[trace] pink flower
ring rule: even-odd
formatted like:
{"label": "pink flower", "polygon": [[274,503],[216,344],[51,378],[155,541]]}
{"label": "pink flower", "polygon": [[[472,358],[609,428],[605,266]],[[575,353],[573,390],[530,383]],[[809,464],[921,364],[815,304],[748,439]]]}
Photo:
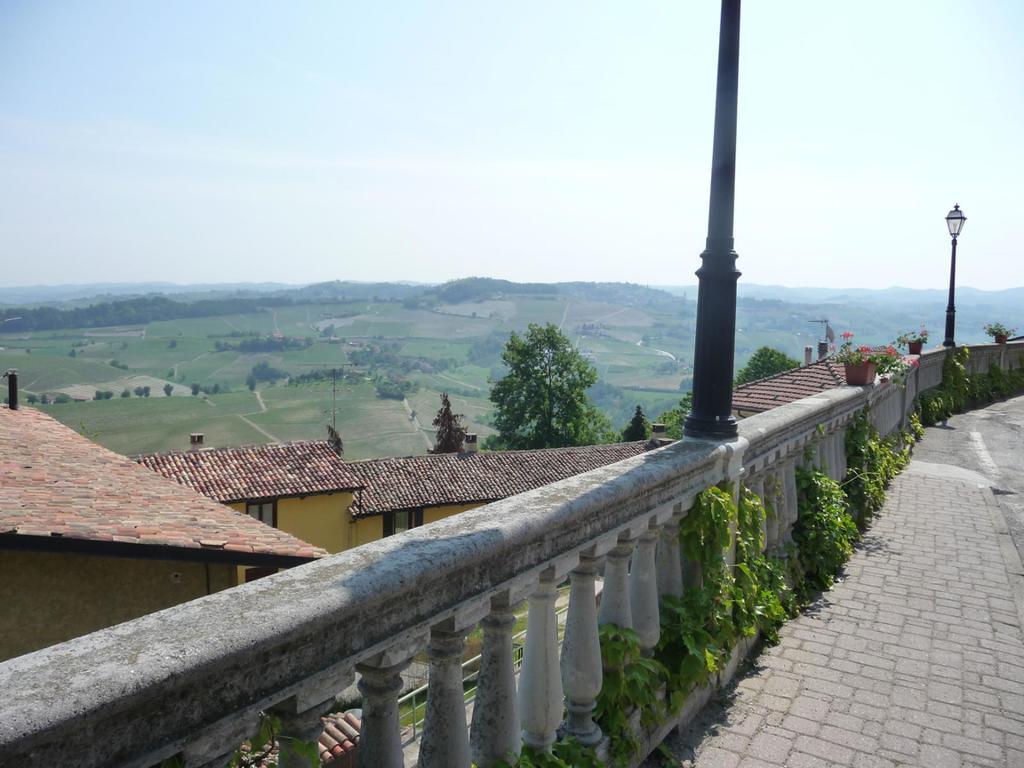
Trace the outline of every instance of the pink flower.
{"label": "pink flower", "polygon": [[852,332],[846,331],[841,334],[842,339],[849,339],[853,338],[854,334]]}

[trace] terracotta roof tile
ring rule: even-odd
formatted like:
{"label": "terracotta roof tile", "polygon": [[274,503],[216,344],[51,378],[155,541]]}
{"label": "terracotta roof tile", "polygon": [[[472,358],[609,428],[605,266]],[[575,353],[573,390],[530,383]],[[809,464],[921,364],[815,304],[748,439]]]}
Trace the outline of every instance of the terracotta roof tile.
{"label": "terracotta roof tile", "polygon": [[735,390],[733,396],[733,409],[744,414],[759,413],[845,384],[845,377],[842,367],[830,360],[824,360],[739,386]]}
{"label": "terracotta roof tile", "polygon": [[142,455],[135,457],[139,463],[204,495],[221,502],[230,502],[334,492],[359,488],[362,481],[349,471],[344,461],[334,452],[326,441],[308,441],[283,444],[258,445]]}
{"label": "terracotta roof tile", "polygon": [[216,502],[144,468],[132,460],[101,447],[34,408],[24,407],[15,411],[0,406],[0,443],[3,447],[3,458],[0,462],[0,534],[88,540],[97,542],[151,544],[181,549],[232,549],[251,554],[311,558],[327,554],[303,541]]}
{"label": "terracotta roof tile", "polygon": [[452,504],[492,501],[526,491],[640,454],[656,446],[648,441],[632,442],[568,448],[430,455],[379,459],[349,463],[348,468],[362,480],[363,489],[357,493],[352,512],[356,518],[389,511]]}

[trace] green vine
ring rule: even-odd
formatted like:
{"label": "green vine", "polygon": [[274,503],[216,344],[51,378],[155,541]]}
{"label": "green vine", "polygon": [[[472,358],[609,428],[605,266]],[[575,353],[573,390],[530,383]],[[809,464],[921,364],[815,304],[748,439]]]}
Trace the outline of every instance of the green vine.
{"label": "green vine", "polygon": [[511,756],[508,761],[500,761],[495,764],[495,768],[603,768],[603,764],[598,759],[594,749],[583,745],[573,737],[569,736],[556,742],[550,753],[536,750],[527,745],[523,746],[519,755]]}
{"label": "green vine", "polygon": [[847,426],[845,442],[847,461],[847,471],[842,487],[847,497],[850,513],[862,531],[883,505],[887,488],[890,482],[909,462],[911,445],[924,430],[915,414],[911,417],[911,425],[907,432],[882,438],[869,418],[869,409],[866,407],[857,413]]}
{"label": "green vine", "polygon": [[636,753],[640,746],[630,726],[630,718],[634,712],[639,711],[641,724],[647,729],[663,721],[668,712],[661,694],[668,680],[668,671],[657,659],[643,657],[638,636],[633,630],[606,623],[599,628],[603,671],[603,683],[594,712],[594,719],[609,738],[609,755],[613,765],[626,765]]}
{"label": "green vine", "polygon": [[845,494],[837,483],[819,470],[797,468],[798,503],[799,515],[793,531],[805,577],[803,591],[806,597],[812,589],[829,589],[832,585],[836,574],[852,554],[853,544],[859,537],[858,528],[848,512]]}

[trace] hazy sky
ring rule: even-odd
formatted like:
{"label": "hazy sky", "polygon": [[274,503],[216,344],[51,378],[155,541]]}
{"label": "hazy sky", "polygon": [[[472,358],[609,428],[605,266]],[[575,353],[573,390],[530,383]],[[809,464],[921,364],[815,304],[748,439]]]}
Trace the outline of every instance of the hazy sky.
{"label": "hazy sky", "polygon": [[[331,279],[436,281],[475,274],[523,280],[623,280],[652,284],[692,284],[706,232],[719,11],[717,2],[481,2],[79,2],[0,0],[0,284],[159,280],[304,282]],[[942,217],[958,201],[968,217],[959,247],[959,284],[992,289],[1022,284],[1024,156],[1024,4],[1017,0],[864,0],[854,3],[814,0],[746,0],[742,22],[736,239],[744,281],[793,285],[943,287],[948,279],[949,240]]]}

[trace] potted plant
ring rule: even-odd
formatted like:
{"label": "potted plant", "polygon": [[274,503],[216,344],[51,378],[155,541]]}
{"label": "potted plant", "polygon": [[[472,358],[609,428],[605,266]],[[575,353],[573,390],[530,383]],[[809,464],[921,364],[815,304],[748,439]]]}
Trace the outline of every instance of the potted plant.
{"label": "potted plant", "polygon": [[920,355],[924,344],[927,342],[929,334],[926,328],[922,325],[918,331],[909,331],[900,335],[895,342],[898,346],[906,346],[910,355]]}
{"label": "potted plant", "polygon": [[999,322],[995,322],[984,325],[983,329],[985,333],[994,339],[995,343],[1000,344],[1005,344],[1009,336],[1014,333],[1016,329],[1008,327]]}
{"label": "potted plant", "polygon": [[869,346],[865,345],[854,347],[852,339],[854,334],[847,331],[842,334],[843,341],[835,357],[835,361],[844,365],[847,384],[854,385],[865,385],[874,382],[877,364],[873,356],[874,350]]}

